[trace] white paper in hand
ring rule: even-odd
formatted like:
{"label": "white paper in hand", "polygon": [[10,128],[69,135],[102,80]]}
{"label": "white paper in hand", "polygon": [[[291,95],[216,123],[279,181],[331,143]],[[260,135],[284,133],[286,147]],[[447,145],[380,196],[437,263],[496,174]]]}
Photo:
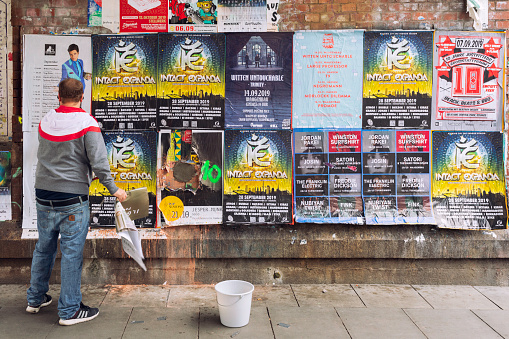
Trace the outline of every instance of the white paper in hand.
{"label": "white paper in hand", "polygon": [[117,202],[115,206],[115,220],[117,232],[121,237],[122,241],[123,250],[137,262],[144,271],[147,271],[146,267],[143,262],[144,258],[141,245],[141,239],[133,221],[130,219],[121,203]]}

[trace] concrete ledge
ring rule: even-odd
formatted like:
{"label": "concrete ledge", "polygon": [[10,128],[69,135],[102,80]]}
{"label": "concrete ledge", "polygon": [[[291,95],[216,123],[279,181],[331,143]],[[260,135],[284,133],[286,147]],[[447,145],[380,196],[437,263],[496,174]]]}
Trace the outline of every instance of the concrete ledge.
{"label": "concrete ledge", "polygon": [[[157,237],[142,240],[145,258],[154,259],[164,258],[175,259],[224,259],[231,258],[260,259],[281,258],[350,259],[355,258],[384,259],[416,259],[509,258],[509,230],[495,231],[467,231],[438,229],[432,226],[399,225],[393,226],[362,226],[319,224],[296,224],[298,225],[254,226],[241,225],[237,226],[214,225],[210,226],[185,226],[162,229]],[[21,240],[21,228],[14,225],[0,225],[0,258],[31,258],[37,240]],[[119,239],[99,239],[87,239],[84,258],[99,259],[128,258],[122,250]]]}

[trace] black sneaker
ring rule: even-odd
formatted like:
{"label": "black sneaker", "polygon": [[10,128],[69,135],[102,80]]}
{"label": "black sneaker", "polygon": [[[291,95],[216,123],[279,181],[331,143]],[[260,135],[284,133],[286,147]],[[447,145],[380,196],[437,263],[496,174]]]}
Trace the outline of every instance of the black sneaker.
{"label": "black sneaker", "polygon": [[50,295],[46,294],[45,294],[43,298],[43,300],[41,304],[35,306],[29,305],[27,306],[26,311],[26,312],[33,313],[38,313],[41,307],[44,307],[50,305],[52,301],[52,297]]}
{"label": "black sneaker", "polygon": [[93,319],[98,316],[99,312],[99,308],[92,308],[87,306],[82,303],[80,303],[80,307],[72,317],[68,319],[64,319],[60,318],[59,323],[61,325],[66,326],[88,321]]}

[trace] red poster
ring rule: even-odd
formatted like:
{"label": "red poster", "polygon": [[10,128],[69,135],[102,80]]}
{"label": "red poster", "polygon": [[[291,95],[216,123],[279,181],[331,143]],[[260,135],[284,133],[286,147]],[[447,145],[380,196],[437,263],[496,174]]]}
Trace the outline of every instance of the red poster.
{"label": "red poster", "polygon": [[168,31],[168,0],[120,0],[120,33],[164,32]]}
{"label": "red poster", "polygon": [[430,144],[429,131],[396,131],[396,148],[397,152],[430,152]]}

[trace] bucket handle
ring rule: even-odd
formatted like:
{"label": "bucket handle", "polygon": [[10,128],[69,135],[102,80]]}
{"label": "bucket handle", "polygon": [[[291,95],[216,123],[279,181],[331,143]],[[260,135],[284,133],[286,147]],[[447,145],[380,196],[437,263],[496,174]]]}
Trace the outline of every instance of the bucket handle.
{"label": "bucket handle", "polygon": [[220,304],[217,298],[217,294],[216,296],[216,299],[219,306],[226,307],[230,307],[234,305],[240,301],[245,295],[244,293],[244,295],[240,295],[239,299],[232,303],[233,304],[228,305],[224,305]]}

